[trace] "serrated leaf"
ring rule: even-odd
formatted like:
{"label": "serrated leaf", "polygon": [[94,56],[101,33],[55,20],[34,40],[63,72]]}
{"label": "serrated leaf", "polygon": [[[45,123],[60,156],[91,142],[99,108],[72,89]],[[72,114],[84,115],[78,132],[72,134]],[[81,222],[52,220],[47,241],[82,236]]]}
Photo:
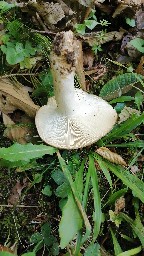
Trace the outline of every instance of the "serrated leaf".
{"label": "serrated leaf", "polygon": [[82,35],[86,34],[85,33],[85,31],[86,27],[85,24],[76,24],[75,27],[76,31]]}
{"label": "serrated leaf", "polygon": [[132,88],[132,84],[133,84],[139,81],[139,79],[137,78],[144,79],[144,77],[141,75],[140,75],[133,73],[124,73],[126,74],[119,75],[116,77],[107,82],[103,87],[100,92],[99,96],[107,100],[110,100],[119,97],[123,94],[130,90]]}
{"label": "serrated leaf", "polygon": [[105,147],[101,147],[97,149],[96,152],[104,158],[113,163],[119,164],[122,165],[127,166],[126,162],[124,160],[120,155],[109,150],[109,149]]}
{"label": "serrated leaf", "polygon": [[62,216],[59,227],[59,232],[61,240],[60,243],[60,247],[63,249],[68,245],[70,241],[74,238],[77,233],[82,227],[82,218],[78,208],[73,197],[72,193],[71,192],[68,196],[68,200],[62,210]]}
{"label": "serrated leaf", "polygon": [[52,155],[57,151],[55,148],[48,146],[42,145],[44,144],[38,145],[34,145],[30,143],[25,145],[21,145],[21,144],[16,143],[11,146],[7,148],[0,148],[0,158],[7,160],[11,162],[22,161],[27,161],[27,162],[31,160],[32,159],[39,158],[47,154]]}

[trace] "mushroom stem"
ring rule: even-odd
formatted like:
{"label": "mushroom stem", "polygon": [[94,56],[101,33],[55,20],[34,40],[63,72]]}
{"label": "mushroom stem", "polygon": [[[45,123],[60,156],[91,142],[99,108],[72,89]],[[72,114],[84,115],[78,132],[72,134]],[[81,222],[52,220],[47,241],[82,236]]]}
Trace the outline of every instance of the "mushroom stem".
{"label": "mushroom stem", "polygon": [[57,36],[54,43],[55,46],[53,50],[50,55],[51,69],[53,77],[53,81],[55,94],[56,104],[57,102],[58,111],[62,113],[63,114],[70,114],[72,110],[71,104],[70,103],[75,94],[74,82],[75,68],[77,61],[78,49],[79,47],[74,39],[73,34],[70,30],[69,32],[64,34],[63,37],[61,37]]}

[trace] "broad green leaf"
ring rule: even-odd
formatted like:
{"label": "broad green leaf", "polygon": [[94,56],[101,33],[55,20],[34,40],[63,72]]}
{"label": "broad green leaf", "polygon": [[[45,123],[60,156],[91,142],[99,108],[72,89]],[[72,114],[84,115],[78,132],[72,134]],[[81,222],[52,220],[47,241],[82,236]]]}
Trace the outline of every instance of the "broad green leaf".
{"label": "broad green leaf", "polygon": [[85,25],[91,30],[99,23],[95,20],[85,20]]}
{"label": "broad green leaf", "polygon": [[116,77],[107,82],[102,88],[100,92],[99,96],[107,100],[110,100],[119,97],[123,94],[130,90],[132,88],[132,84],[133,84],[139,81],[139,79],[137,78],[144,79],[144,77],[141,75],[140,75],[133,73],[124,73],[126,74],[119,75]]}
{"label": "broad green leaf", "polygon": [[93,244],[93,243],[89,245],[85,250],[84,256],[92,256],[96,255],[97,256],[101,256],[100,251],[100,245],[97,243]]}
{"label": "broad green leaf", "polygon": [[35,184],[36,183],[40,183],[42,180],[43,176],[44,175],[40,173],[36,173],[34,176],[34,180],[33,183]]}
{"label": "broad green leaf", "polygon": [[51,228],[49,223],[47,221],[41,228],[42,235],[44,240],[44,244],[48,246],[48,247],[51,246],[55,241],[56,243],[56,239],[51,233]]}
{"label": "broad green leaf", "polygon": [[67,180],[64,174],[61,170],[56,170],[52,172],[51,176],[58,185],[60,185],[65,182],[67,181]]}
{"label": "broad green leaf", "polygon": [[60,246],[63,250],[75,236],[82,227],[82,218],[79,210],[77,206],[73,197],[72,193],[71,192],[68,196],[68,200],[62,210],[62,216],[59,227],[59,232],[61,240],[60,242]]}
{"label": "broad green leaf", "polygon": [[122,252],[122,250],[120,245],[112,229],[110,227],[110,230],[113,242],[114,248],[114,252],[116,256]]}
{"label": "broad green leaf", "polygon": [[117,255],[118,256],[128,256],[137,255],[142,251],[142,247],[140,246],[138,247],[137,247],[133,249],[123,252]]}
{"label": "broad green leaf", "polygon": [[86,228],[86,232],[84,236],[83,237],[83,241],[86,241],[89,236],[91,232],[91,227],[90,223],[86,214],[83,206],[79,197],[79,193],[77,192],[76,187],[73,181],[73,179],[67,165],[66,164],[64,160],[61,156],[59,152],[57,152],[58,158],[62,169],[64,174],[68,181],[70,185],[71,189],[72,190],[75,201],[76,204],[80,212]]}
{"label": "broad green leaf", "polygon": [[1,253],[0,251],[0,256],[13,256],[15,255],[9,252],[3,251]]}
{"label": "broad green leaf", "polygon": [[98,159],[97,160],[98,162],[100,167],[104,174],[112,190],[112,182],[110,174],[107,168],[106,164]]}
{"label": "broad green leaf", "polygon": [[144,53],[144,39],[140,38],[136,38],[132,40],[128,43],[130,44],[136,48],[136,49],[142,53]]}
{"label": "broad green leaf", "polygon": [[124,184],[130,188],[137,198],[138,197],[144,204],[144,182],[142,181],[136,176],[130,173],[129,171],[118,165],[117,166],[107,162],[107,166],[111,172],[112,171],[119,179],[121,179]]}
{"label": "broad green leaf", "polygon": [[103,137],[102,141],[106,141],[106,143],[110,142],[114,140],[122,137],[128,134],[134,129],[141,124],[144,120],[144,112],[141,116],[133,115],[127,120],[121,124],[114,127],[114,128],[109,134],[104,137]]}
{"label": "broad green leaf", "polygon": [[94,205],[94,218],[93,216],[94,222],[93,240],[94,242],[97,238],[99,234],[101,223],[102,218],[101,205],[101,200],[99,191],[98,180],[97,172],[95,166],[93,157],[90,154],[89,159],[89,169],[91,177],[92,185],[93,189]]}
{"label": "broad green leaf", "polygon": [[50,197],[52,194],[51,187],[52,186],[49,185],[45,186],[42,190],[42,194],[43,194]]}
{"label": "broad green leaf", "polygon": [[16,143],[11,146],[7,148],[0,148],[0,158],[7,160],[11,162],[22,161],[29,161],[32,159],[39,158],[47,154],[52,155],[57,151],[55,148],[41,144],[42,145],[34,145],[30,143],[25,145],[20,144]]}

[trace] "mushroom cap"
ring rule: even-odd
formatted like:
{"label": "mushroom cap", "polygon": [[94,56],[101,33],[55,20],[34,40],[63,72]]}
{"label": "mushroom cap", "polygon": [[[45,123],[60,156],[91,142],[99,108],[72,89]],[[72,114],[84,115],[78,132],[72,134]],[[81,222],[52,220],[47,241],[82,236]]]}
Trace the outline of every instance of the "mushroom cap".
{"label": "mushroom cap", "polygon": [[80,89],[74,89],[75,93],[74,97],[70,103],[68,104],[72,104],[71,108],[71,112],[67,113],[62,113],[60,112],[54,97],[50,98],[47,105],[45,105],[38,110],[35,121],[38,132],[43,141],[52,146],[63,149],[76,149],[80,148],[85,147],[92,144],[97,141],[104,136],[111,130],[114,125],[116,121],[117,117],[116,111],[105,101],[99,97],[85,92]]}

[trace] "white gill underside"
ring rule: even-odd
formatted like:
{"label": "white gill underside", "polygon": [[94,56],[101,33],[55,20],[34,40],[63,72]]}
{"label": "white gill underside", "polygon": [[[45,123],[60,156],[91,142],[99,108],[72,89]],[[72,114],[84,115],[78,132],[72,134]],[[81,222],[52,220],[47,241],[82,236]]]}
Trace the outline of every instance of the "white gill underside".
{"label": "white gill underside", "polygon": [[84,147],[93,143],[97,141],[111,130],[116,120],[117,115],[114,109],[106,102],[100,98],[96,96],[88,94],[79,89],[75,89],[75,99],[73,99],[74,104],[71,110],[71,114],[67,115],[67,113],[61,113],[58,111],[56,103],[54,99],[51,99],[48,105],[41,107],[36,116],[36,125],[39,133],[42,140],[51,145],[59,148],[68,149],[75,149]]}

